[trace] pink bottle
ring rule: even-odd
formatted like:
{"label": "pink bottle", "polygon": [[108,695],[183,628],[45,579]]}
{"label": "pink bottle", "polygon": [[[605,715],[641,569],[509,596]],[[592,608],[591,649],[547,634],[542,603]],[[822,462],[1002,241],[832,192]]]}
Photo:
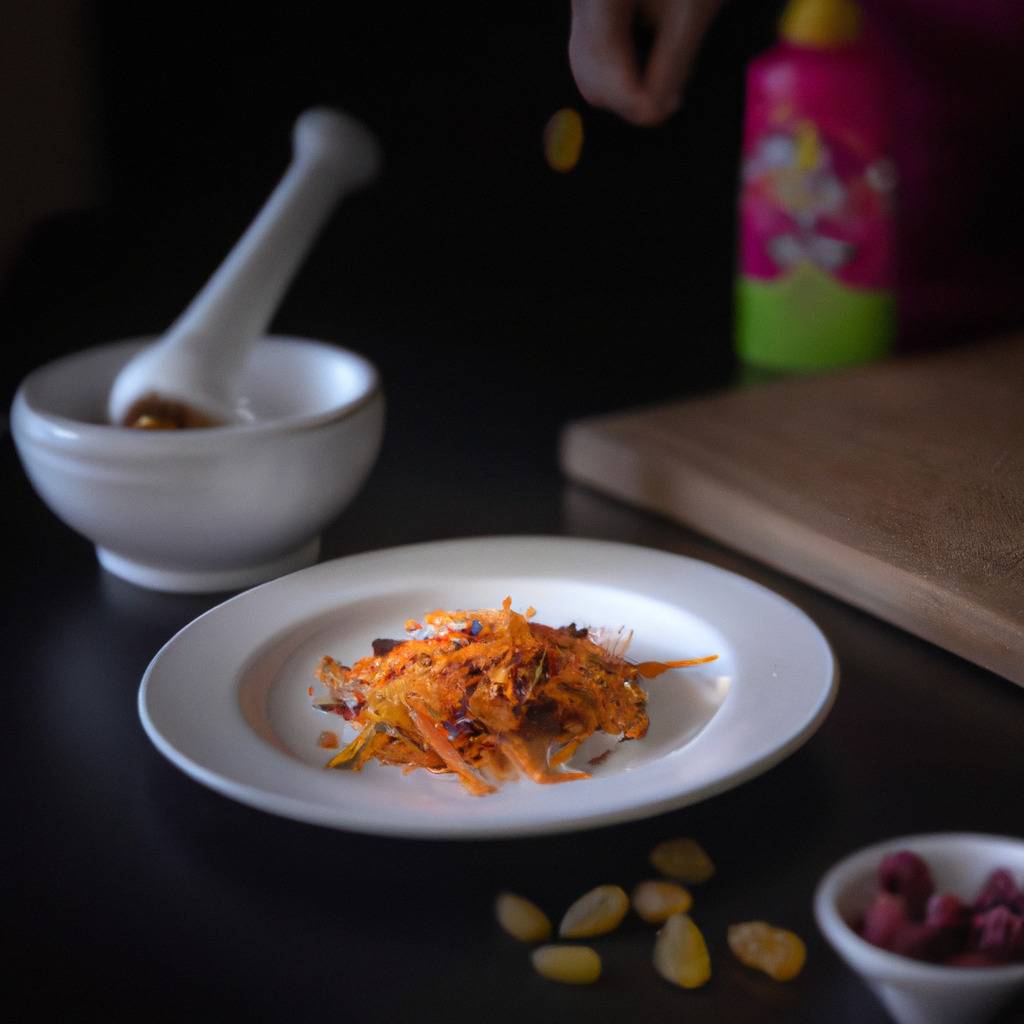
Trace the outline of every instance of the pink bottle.
{"label": "pink bottle", "polygon": [[736,341],[741,360],[749,366],[779,371],[806,371],[873,360],[890,351],[895,331],[894,266],[894,171],[885,74],[862,41],[860,11],[851,0],[791,0],[780,22],[781,42],[749,65],[740,196],[739,270],[736,294]]}

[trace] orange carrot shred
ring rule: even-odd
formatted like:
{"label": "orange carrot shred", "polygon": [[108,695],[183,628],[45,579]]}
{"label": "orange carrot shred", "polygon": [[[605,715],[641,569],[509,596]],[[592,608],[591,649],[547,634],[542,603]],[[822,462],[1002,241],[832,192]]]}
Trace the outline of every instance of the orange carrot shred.
{"label": "orange carrot shred", "polygon": [[533,782],[540,784],[557,784],[590,778],[590,773],[559,768],[557,764],[550,767],[536,749],[536,743],[531,744],[517,736],[501,736],[499,742],[502,750]]}
{"label": "orange carrot shred", "polygon": [[633,666],[644,679],[652,679],[670,669],[685,667],[690,667],[711,662],[717,660],[718,655],[712,655],[704,657],[665,662],[652,661],[640,663]]}
{"label": "orange carrot shred", "polygon": [[473,795],[481,795],[495,791],[493,787],[484,782],[465,761],[451,743],[443,730],[436,725],[421,702],[410,695],[405,698],[412,719],[424,741],[438,754],[451,771],[455,772]]}

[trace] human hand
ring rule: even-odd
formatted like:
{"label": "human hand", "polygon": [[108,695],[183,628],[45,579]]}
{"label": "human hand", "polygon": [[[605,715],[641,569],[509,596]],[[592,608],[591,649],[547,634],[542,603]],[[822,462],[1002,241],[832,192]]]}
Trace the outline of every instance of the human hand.
{"label": "human hand", "polygon": [[[723,0],[572,0],[572,20],[569,47],[570,65],[582,96],[591,104],[611,110],[636,125],[655,125],[667,119],[679,106],[685,81],[704,34]],[[653,47],[645,67],[640,69],[632,29],[637,19],[641,19],[653,29]]]}

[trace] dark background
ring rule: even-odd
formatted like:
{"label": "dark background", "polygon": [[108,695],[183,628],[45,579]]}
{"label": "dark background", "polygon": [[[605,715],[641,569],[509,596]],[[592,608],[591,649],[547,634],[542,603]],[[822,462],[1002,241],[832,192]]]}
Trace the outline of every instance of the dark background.
{"label": "dark background", "polygon": [[[666,127],[642,130],[585,106],[567,64],[568,4],[467,5],[456,12],[443,5],[277,5],[231,14],[224,8],[108,4],[85,8],[82,29],[95,96],[101,199],[92,209],[45,219],[28,237],[4,282],[1,311],[13,365],[10,384],[51,355],[118,337],[163,330],[189,300],[247,225],[288,163],[291,123],[310,104],[334,104],[363,118],[381,137],[387,165],[375,187],[343,204],[308,260],[273,325],[281,332],[331,339],[364,350],[391,377],[417,365],[442,414],[447,380],[481,390],[512,418],[524,402],[533,416],[561,420],[578,413],[684,393],[690,386],[727,380],[731,371],[730,304],[744,64],[773,40],[778,3],[740,1],[723,10],[704,46],[682,110]],[[549,117],[563,105],[580,108],[587,132],[582,158],[574,172],[558,175],[543,161],[542,130]],[[78,337],[64,337],[68,318],[76,321]]]}
{"label": "dark background", "polygon": [[[700,50],[681,110],[662,128],[635,128],[582,102],[568,67],[569,3],[445,5],[293,4],[235,10],[227,5],[135,5],[74,0],[14,4],[0,44],[0,124],[6,140],[0,155],[0,210],[0,332],[7,361],[6,400],[24,374],[53,355],[120,337],[162,331],[182,310],[247,226],[289,162],[291,124],[311,104],[334,104],[364,119],[381,138],[387,165],[373,188],[343,204],[311,254],[273,323],[277,331],[339,341],[366,352],[397,387],[412,376],[442,417],[455,380],[513,409],[527,404],[535,421],[556,425],[576,415],[686,394],[732,380],[731,316],[736,194],[745,65],[774,42],[781,0],[732,0],[724,4]],[[914,314],[905,316],[899,346],[909,350],[966,340],[1024,324],[1024,205],[1017,172],[1024,150],[1019,98],[1024,82],[1012,40],[979,40],[915,0],[864,0],[887,35],[883,50],[930,85],[935,107],[923,112],[892,87],[897,149],[917,135],[927,136],[932,171],[916,169],[901,197],[915,261],[901,297],[913,296]],[[586,139],[579,167],[566,175],[544,163],[541,136],[550,115],[567,104],[583,113]]]}
{"label": "dark background", "polygon": [[[639,130],[581,105],[567,66],[568,3],[480,5],[453,14],[440,5],[203,6],[105,4],[85,7],[80,45],[91,80],[99,188],[92,206],[43,218],[19,243],[0,282],[0,335],[8,365],[6,402],[23,373],[60,353],[167,327],[225,255],[285,169],[293,118],[310,103],[334,103],[362,117],[381,135],[388,164],[377,186],[340,208],[274,322],[278,331],[338,341],[363,351],[381,367],[389,408],[384,449],[365,489],[324,535],[324,558],[461,534],[538,533],[611,538],[702,558],[762,582],[808,611],[832,642],[844,676],[835,710],[809,744],[768,773],[710,801],[649,820],[573,835],[482,844],[394,841],[315,828],[254,811],[199,786],[161,758],[140,729],[135,703],[141,672],[164,641],[223,597],[146,593],[100,571],[91,544],[52,517],[32,490],[8,441],[0,451],[14,525],[5,555],[7,674],[3,727],[7,835],[3,850],[12,1004],[21,995],[36,1015],[97,1012],[104,1020],[604,1020],[883,1024],[883,1009],[826,946],[811,917],[810,892],[825,868],[854,848],[888,836],[945,829],[1005,832],[1018,828],[1020,690],[956,657],[683,530],[565,484],[556,467],[557,428],[570,417],[710,388],[731,380],[730,301],[743,64],[773,39],[777,3],[737,0],[724,9],[705,44],[682,111],[663,129]],[[649,965],[649,935],[634,921],[606,941],[607,978],[587,992],[553,986],[531,973],[521,947],[497,933],[489,911],[496,887],[524,890],[555,914],[590,884],[640,879],[652,844],[676,833],[700,836],[720,870],[699,899],[717,973],[708,988],[685,995],[657,982]],[[795,984],[781,987],[735,965],[724,946],[725,926],[753,914],[794,927],[809,943],[809,967]],[[558,176],[541,159],[542,126],[560,106],[579,105],[588,137],[578,169]],[[25,119],[45,151],[55,128]]]}

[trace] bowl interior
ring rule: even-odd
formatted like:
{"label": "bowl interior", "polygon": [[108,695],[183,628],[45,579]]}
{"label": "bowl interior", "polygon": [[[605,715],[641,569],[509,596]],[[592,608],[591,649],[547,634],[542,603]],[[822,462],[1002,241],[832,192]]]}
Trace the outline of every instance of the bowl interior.
{"label": "bowl interior", "polygon": [[[376,373],[369,362],[352,352],[323,342],[272,336],[260,339],[251,352],[239,387],[242,403],[256,423],[329,414],[360,401],[376,386]],[[34,371],[24,382],[22,393],[30,409],[39,415],[56,417],[81,424],[106,425],[105,414],[107,398],[114,379],[121,367],[154,338],[137,338],[89,349],[57,360]]]}
{"label": "bowl interior", "polygon": [[855,925],[878,890],[877,869],[884,855],[907,848],[922,857],[931,869],[937,892],[951,892],[968,902],[973,900],[993,870],[1000,867],[1010,870],[1020,884],[1024,882],[1024,841],[1006,837],[965,834],[912,837],[887,843],[858,854],[856,861],[851,861],[848,872],[840,879],[835,891],[835,906],[840,916],[849,925]]}

